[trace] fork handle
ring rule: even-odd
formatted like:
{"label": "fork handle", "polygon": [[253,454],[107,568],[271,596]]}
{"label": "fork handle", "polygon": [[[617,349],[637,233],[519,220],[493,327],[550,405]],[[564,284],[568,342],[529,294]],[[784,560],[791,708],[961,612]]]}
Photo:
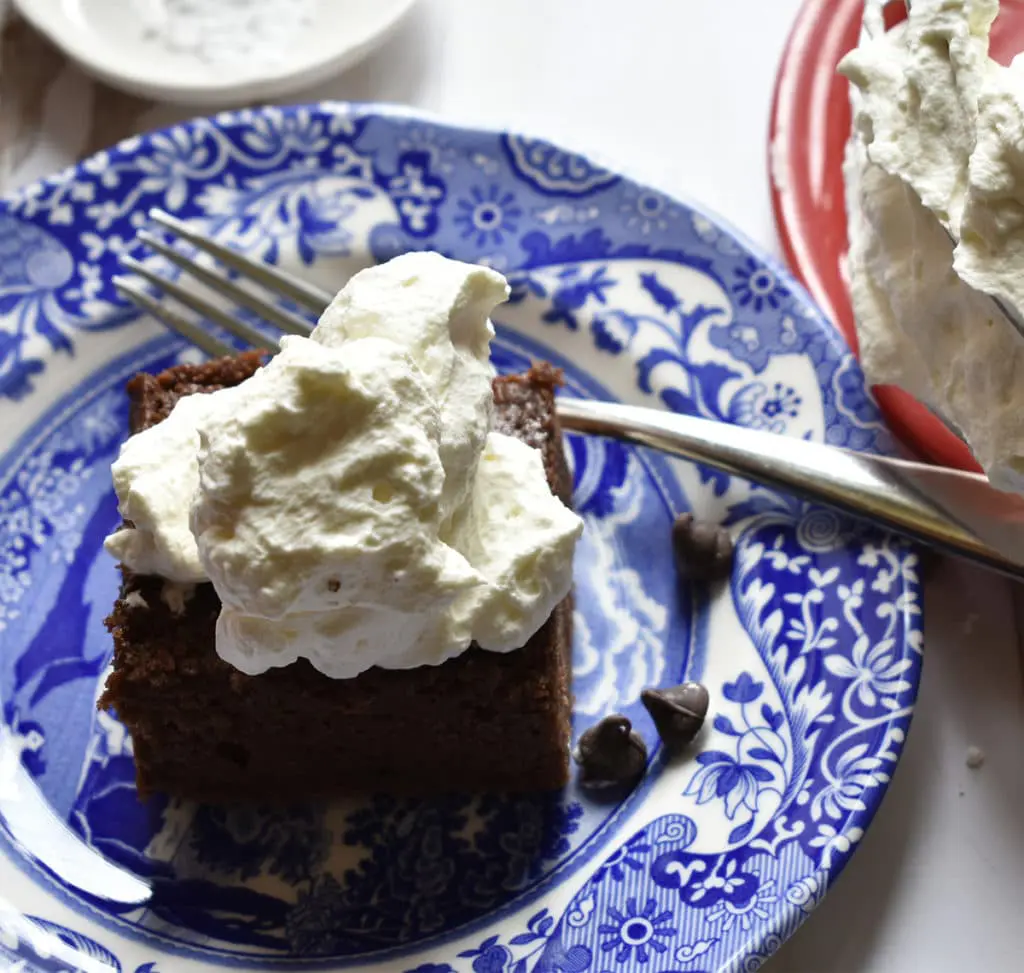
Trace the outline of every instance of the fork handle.
{"label": "fork handle", "polygon": [[860,453],[808,441],[644,407],[559,397],[556,410],[565,430],[613,438],[712,466],[732,474],[815,501],[951,554],[958,555],[1012,577],[1024,579],[1024,498],[994,489],[983,476],[903,460]]}

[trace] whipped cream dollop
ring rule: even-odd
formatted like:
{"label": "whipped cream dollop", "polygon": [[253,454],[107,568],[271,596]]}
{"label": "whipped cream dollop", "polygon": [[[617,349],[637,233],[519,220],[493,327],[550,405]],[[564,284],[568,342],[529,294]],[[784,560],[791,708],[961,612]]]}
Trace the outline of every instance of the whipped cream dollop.
{"label": "whipped cream dollop", "polygon": [[865,371],[874,383],[900,385],[933,407],[960,429],[996,487],[1024,492],[1024,342],[985,295],[995,295],[1024,310],[1024,62],[1002,67],[988,56],[989,30],[998,10],[997,0],[914,0],[907,23],[886,33],[883,21],[884,0],[867,0],[861,45],[844,59],[839,68],[850,80],[854,125],[845,160],[849,247],[847,270]]}
{"label": "whipped cream dollop", "polygon": [[582,521],[550,492],[540,452],[492,429],[491,310],[509,294],[505,278],[491,270],[419,252],[357,274],[324,313],[310,338],[286,337],[273,360],[236,388],[182,398],[165,421],[127,440],[114,467],[115,486],[128,527],[109,537],[106,546],[132,570],[178,581],[211,580],[223,605],[217,627],[217,651],[226,661],[251,675],[304,657],[328,676],[347,679],[371,667],[404,668],[441,663],[475,643],[497,652],[521,647],[570,591],[575,543],[582,531]]}
{"label": "whipped cream dollop", "polygon": [[120,529],[105,540],[107,551],[138,574],[160,576],[172,582],[193,583],[208,580],[189,523],[189,509],[198,480],[199,423],[206,418],[213,396],[193,395],[181,399],[163,422],[133,436],[123,444],[118,460],[112,465],[112,477],[120,512],[133,526]]}

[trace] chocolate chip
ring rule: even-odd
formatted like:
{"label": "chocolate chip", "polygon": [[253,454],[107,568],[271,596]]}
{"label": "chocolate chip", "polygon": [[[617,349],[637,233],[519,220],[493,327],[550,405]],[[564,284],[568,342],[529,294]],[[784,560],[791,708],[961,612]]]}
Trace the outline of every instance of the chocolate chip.
{"label": "chocolate chip", "polygon": [[579,783],[585,788],[602,789],[635,784],[642,776],[646,767],[647,751],[643,739],[632,729],[630,720],[624,716],[617,714],[606,717],[585,731],[581,736],[573,756],[580,767]]}
{"label": "chocolate chip", "polygon": [[340,590],[340,580],[331,578],[327,581],[326,586],[329,592],[335,593]]}
{"label": "chocolate chip", "polygon": [[733,557],[733,543],[728,531],[720,526],[695,520],[692,514],[686,513],[677,517],[672,528],[673,551],[677,574],[686,580],[708,581],[726,577],[730,573]]}
{"label": "chocolate chip", "polygon": [[695,682],[687,682],[677,686],[642,690],[641,700],[654,722],[660,738],[669,751],[678,751],[690,744],[702,728],[709,706],[709,694],[705,686]]}

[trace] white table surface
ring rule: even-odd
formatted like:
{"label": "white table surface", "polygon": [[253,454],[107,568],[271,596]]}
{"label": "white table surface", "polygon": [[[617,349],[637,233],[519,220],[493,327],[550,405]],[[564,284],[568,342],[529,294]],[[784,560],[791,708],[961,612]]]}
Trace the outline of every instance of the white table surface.
{"label": "white table surface", "polygon": [[[509,126],[590,151],[672,193],[700,200],[771,251],[777,250],[765,169],[765,142],[774,73],[798,0],[423,0],[399,31],[375,56],[309,96],[409,103],[462,120]],[[1024,607],[1006,582],[957,564],[943,563],[929,584],[926,600],[926,663],[918,709],[902,761],[877,818],[845,873],[819,910],[768,965],[774,973],[832,971],[1006,971],[1024,968],[1020,939],[1024,890],[1024,701],[1019,633]],[[24,182],[72,161],[86,144],[95,92],[75,68],[60,69],[42,106],[40,137],[7,173],[6,185]],[[191,115],[187,109],[141,107],[139,128]],[[971,771],[965,761],[970,745],[984,751],[984,766]]]}

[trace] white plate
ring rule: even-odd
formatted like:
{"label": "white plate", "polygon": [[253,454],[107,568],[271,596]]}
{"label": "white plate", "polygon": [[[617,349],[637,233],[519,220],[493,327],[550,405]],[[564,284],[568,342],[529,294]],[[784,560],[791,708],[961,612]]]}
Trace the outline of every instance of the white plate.
{"label": "white plate", "polygon": [[[160,10],[160,0],[13,0],[22,15],[86,70],[113,86],[144,97],[193,105],[219,105],[282,97],[329,78],[356,62],[385,40],[416,0],[310,0],[302,7],[309,15],[301,22],[281,24],[279,49],[271,61],[258,57],[232,59],[204,58],[188,50],[173,50],[147,28],[146,6]],[[223,0],[206,0],[211,6]]]}

